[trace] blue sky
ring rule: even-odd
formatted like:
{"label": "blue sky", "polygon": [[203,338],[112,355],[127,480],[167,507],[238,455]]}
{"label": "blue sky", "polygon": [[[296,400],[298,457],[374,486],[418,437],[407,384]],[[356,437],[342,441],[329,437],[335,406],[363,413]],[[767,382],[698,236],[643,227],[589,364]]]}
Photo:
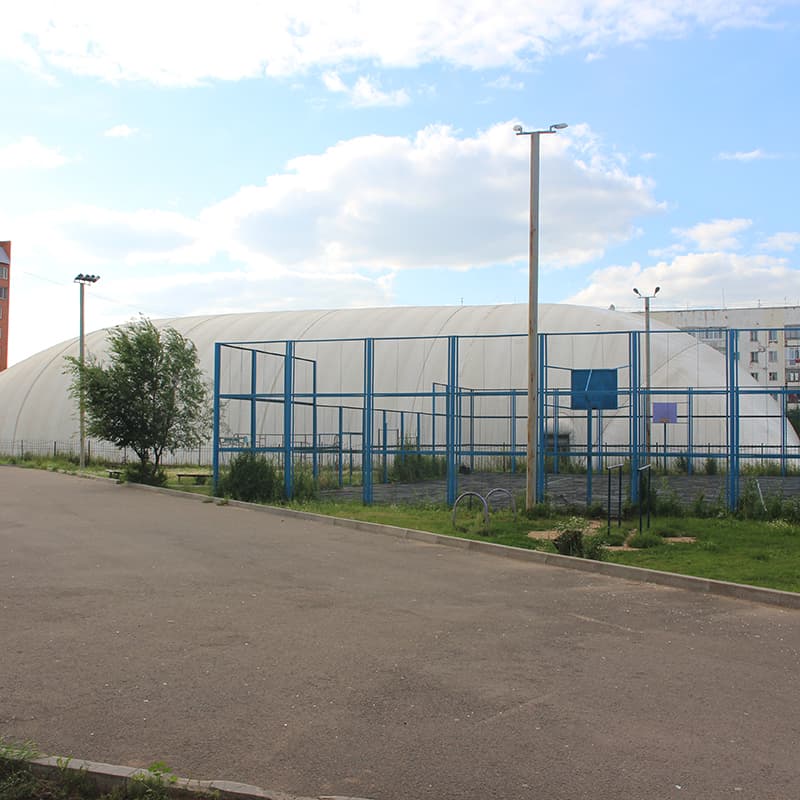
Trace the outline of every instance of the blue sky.
{"label": "blue sky", "polygon": [[514,123],[533,129],[567,121],[569,129],[542,139],[540,300],[636,309],[632,288],[662,287],[657,303],[664,308],[800,303],[800,224],[796,194],[800,169],[798,93],[800,8],[796,2],[606,0],[349,2],[231,0],[223,5],[143,0],[127,7],[84,0],[64,4],[34,1],[5,12],[0,64],[4,124],[0,125],[0,239],[12,239],[11,362],[77,334],[77,272],[101,274],[87,301],[88,329],[115,324],[141,313],[154,317],[290,308],[523,302],[527,297],[529,140],[513,135]]}

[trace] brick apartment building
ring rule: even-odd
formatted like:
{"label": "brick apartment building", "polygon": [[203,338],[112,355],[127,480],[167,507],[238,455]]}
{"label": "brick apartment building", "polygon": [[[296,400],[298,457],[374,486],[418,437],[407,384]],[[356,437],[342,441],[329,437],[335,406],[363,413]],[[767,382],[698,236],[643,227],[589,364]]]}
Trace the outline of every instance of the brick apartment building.
{"label": "brick apartment building", "polygon": [[9,308],[10,267],[11,241],[0,241],[0,372],[8,367],[8,330]]}

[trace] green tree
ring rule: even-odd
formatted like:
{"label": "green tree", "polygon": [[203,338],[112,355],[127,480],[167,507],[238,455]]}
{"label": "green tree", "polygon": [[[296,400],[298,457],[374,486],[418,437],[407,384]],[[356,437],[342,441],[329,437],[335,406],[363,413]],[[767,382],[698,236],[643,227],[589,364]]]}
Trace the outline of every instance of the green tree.
{"label": "green tree", "polygon": [[68,357],[68,370],[72,375],[71,393],[79,402],[82,382],[85,395],[86,429],[89,435],[132,449],[140,459],[141,479],[158,474],[163,453],[197,445],[206,440],[211,432],[212,414],[209,391],[199,364],[195,345],[171,327],[157,328],[149,319],[141,318],[110,330],[108,337],[108,363],[104,364],[90,356],[82,367],[78,358]]}

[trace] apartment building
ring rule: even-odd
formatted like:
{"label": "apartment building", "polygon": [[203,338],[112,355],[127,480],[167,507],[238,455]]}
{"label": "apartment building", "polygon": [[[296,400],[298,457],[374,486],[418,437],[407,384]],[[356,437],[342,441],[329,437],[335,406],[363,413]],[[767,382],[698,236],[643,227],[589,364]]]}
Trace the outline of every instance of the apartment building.
{"label": "apartment building", "polygon": [[724,353],[726,348],[726,333],[728,329],[739,329],[739,357],[742,365],[759,384],[770,387],[797,389],[797,394],[790,395],[790,403],[797,403],[800,398],[800,306],[781,306],[719,309],[665,310],[651,309],[651,318],[692,333],[702,341]]}

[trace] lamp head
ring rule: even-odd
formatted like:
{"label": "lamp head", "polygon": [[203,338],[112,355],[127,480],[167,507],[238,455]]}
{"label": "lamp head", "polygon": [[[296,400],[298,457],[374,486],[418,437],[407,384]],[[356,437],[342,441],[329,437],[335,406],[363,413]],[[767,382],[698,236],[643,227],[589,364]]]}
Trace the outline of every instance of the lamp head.
{"label": "lamp head", "polygon": [[568,123],[558,123],[550,125],[550,130],[562,130],[568,127]]}
{"label": "lamp head", "polygon": [[654,296],[658,294],[660,290],[660,288],[661,287],[657,286],[654,291]]}
{"label": "lamp head", "polygon": [[641,295],[638,289],[639,288],[634,287],[633,290],[633,291],[636,295],[641,297]]}
{"label": "lamp head", "polygon": [[523,131],[523,127],[518,124],[513,126],[513,131],[518,135],[522,133]]}

